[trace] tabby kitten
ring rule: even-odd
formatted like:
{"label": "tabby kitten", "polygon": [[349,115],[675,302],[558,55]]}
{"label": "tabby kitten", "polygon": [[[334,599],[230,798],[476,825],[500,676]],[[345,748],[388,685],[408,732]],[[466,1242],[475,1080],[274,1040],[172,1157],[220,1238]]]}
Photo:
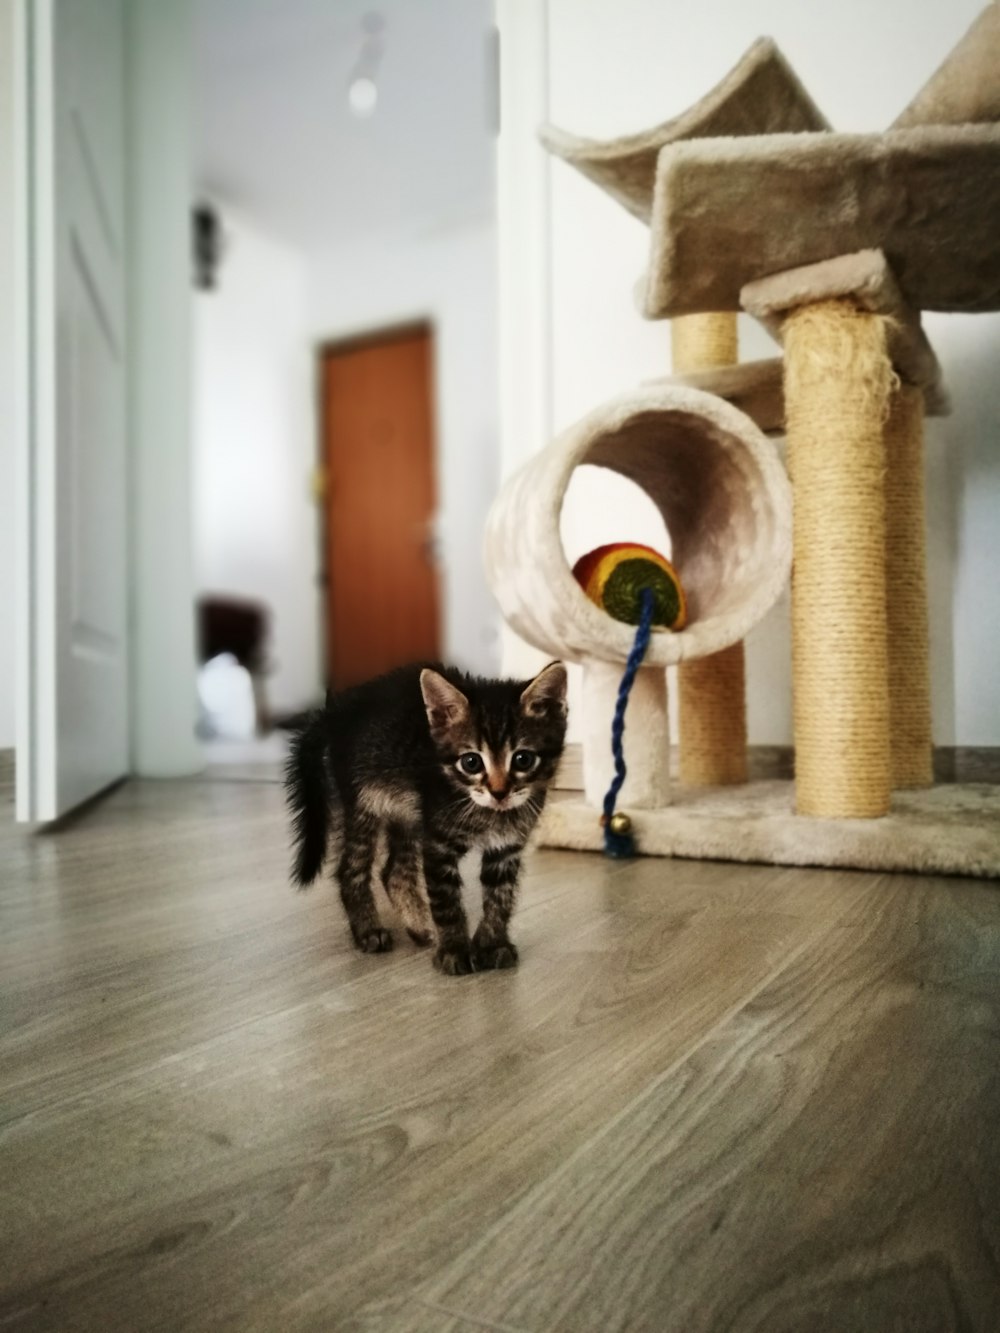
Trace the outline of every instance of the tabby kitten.
{"label": "tabby kitten", "polygon": [[[302,887],[311,883],[323,867],[333,822],[339,823],[342,843],[336,878],[356,945],[367,953],[391,949],[392,938],[379,919],[370,881],[380,843],[386,846],[381,878],[412,939],[425,946],[436,942],[435,966],[449,976],[516,965],[517,952],[508,935],[524,844],[539,818],[564,745],[566,725],[566,670],[557,661],[529,682],[481,680],[446,667],[406,667],[327,699],[326,708],[311,714],[293,742],[286,770],[287,801],[293,821],[294,853],[293,879]],[[470,849],[481,853],[483,917],[470,941],[461,892],[460,860]]]}

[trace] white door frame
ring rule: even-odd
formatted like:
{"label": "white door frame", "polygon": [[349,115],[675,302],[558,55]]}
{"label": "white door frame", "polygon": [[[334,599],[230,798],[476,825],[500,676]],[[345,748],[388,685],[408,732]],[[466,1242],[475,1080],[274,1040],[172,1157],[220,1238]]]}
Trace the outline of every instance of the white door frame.
{"label": "white door frame", "polygon": [[[549,0],[496,0],[496,20],[499,38],[500,131],[498,140],[497,213],[498,218],[500,457],[504,479],[550,441],[553,425],[552,392],[551,159],[538,140],[538,127],[549,119]],[[527,645],[504,624],[502,636],[503,672],[526,677],[544,665],[547,657]]]}
{"label": "white door frame", "polygon": [[[204,756],[195,734],[197,715],[193,554],[191,536],[191,307],[189,211],[193,196],[190,130],[193,0],[126,0],[126,65],[128,271],[129,584],[130,588],[129,661],[132,772],[144,776],[173,777],[201,771]],[[17,594],[15,609],[16,687],[17,819],[32,823],[41,809],[39,776],[52,768],[56,737],[42,700],[51,698],[55,620],[53,562],[56,548],[51,497],[55,451],[55,375],[51,358],[33,359],[33,319],[54,310],[52,264],[38,261],[38,239],[52,223],[51,164],[43,154],[52,137],[44,117],[54,106],[48,61],[33,61],[31,43],[49,39],[53,0],[10,0],[13,10],[15,265],[15,410],[14,421]]]}
{"label": "white door frame", "polygon": [[[49,7],[32,5],[32,0],[13,0],[14,179],[12,194],[15,209],[14,334],[15,357],[14,432],[15,462],[15,559],[22,576],[16,580],[15,607],[16,686],[15,735],[17,762],[16,818],[21,821],[34,821],[41,800],[37,777],[43,767],[53,765],[54,735],[38,716],[38,699],[45,688],[51,692],[52,651],[35,651],[40,637],[50,648],[55,633],[54,579],[38,577],[38,552],[47,517],[52,553],[51,514],[40,515],[38,501],[40,474],[51,476],[55,401],[55,370],[50,356],[37,363],[31,353],[35,342],[34,311],[43,307],[51,313],[54,276],[51,243],[37,247],[39,222],[33,215],[31,200],[35,191],[41,189],[40,211],[48,213],[48,234],[52,234],[53,206],[50,189],[52,136],[49,125],[33,125],[34,108],[53,105],[51,82],[31,89],[32,64],[41,64],[34,78],[44,80],[52,74],[48,61],[34,62],[33,47],[48,36]],[[48,262],[36,261],[36,247],[48,254]],[[36,144],[46,152],[40,160],[36,155]]]}
{"label": "white door frame", "polygon": [[[28,347],[30,334],[28,265],[30,228],[27,185],[29,170],[27,7],[23,0],[9,0],[3,35],[11,37],[12,121],[12,143],[11,178],[4,182],[2,198],[9,199],[13,210],[13,287],[12,291],[13,411],[11,424],[14,476],[15,565],[20,572],[32,569],[31,546],[33,492],[30,469],[31,372]],[[15,580],[13,618],[16,659],[15,682],[15,744],[19,770],[24,765],[33,765],[33,674],[23,646],[31,642],[31,605],[23,594],[24,577]],[[19,789],[16,810],[17,819],[27,819],[27,804]],[[34,771],[28,771],[29,790],[34,785]]]}

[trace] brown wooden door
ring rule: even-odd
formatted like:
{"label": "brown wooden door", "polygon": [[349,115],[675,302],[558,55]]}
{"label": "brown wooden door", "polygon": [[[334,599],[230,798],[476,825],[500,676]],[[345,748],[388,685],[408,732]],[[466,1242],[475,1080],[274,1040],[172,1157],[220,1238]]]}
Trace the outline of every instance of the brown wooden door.
{"label": "brown wooden door", "polygon": [[432,400],[432,347],[430,331],[422,328],[359,345],[326,349],[323,358],[323,444],[326,479],[327,662],[329,684],[337,690],[408,662],[438,658],[440,653],[438,579],[434,561],[432,524],[436,508]]}

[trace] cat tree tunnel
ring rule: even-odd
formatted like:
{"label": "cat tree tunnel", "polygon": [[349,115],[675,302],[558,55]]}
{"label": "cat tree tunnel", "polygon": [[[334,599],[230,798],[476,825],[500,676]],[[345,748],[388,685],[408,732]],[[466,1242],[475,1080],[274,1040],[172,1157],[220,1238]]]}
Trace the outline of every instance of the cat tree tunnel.
{"label": "cat tree tunnel", "polygon": [[[634,812],[640,851],[673,855],[1000,876],[1000,799],[997,788],[933,787],[924,482],[924,420],[949,411],[940,366],[922,328],[921,311],[1000,311],[1000,0],[994,0],[888,131],[870,134],[836,134],[771,40],[760,39],[719,84],[683,114],[639,134],[595,142],[546,126],[542,143],[649,227],[648,263],[636,291],[643,317],[672,323],[673,375],[599,408],[540,454],[502,491],[488,530],[488,573],[506,619],[521,636],[544,651],[584,663],[585,803],[555,803],[546,813],[542,839],[556,846],[600,847],[595,806],[611,772],[610,711],[634,633],[588,600],[572,576],[559,540],[559,510],[571,470],[585,460],[619,471],[646,489],[664,517],[692,615],[684,630],[655,635],[626,717],[629,782],[619,803]],[[747,781],[744,636],[778,598],[791,562],[795,783]],[[780,358],[739,364],[736,317],[754,316],[781,344]],[[679,789],[668,789],[665,671],[679,664]],[[786,435],[788,477],[766,437]]]}
{"label": "cat tree tunnel", "polygon": [[583,664],[584,777],[587,800],[597,805],[611,778],[610,727],[623,666],[634,640],[634,627],[614,619],[587,597],[572,573],[559,529],[564,499],[574,468],[586,464],[614,471],[639,486],[657,507],[670,538],[672,559],[687,597],[688,616],[685,629],[654,633],[629,704],[639,722],[625,730],[628,776],[620,800],[631,809],[656,809],[670,802],[666,667],[716,655],[738,643],[774,604],[787,581],[791,551],[791,501],[788,483],[774,447],[747,415],[718,397],[689,386],[666,384],[636,390],[597,408],[529,462],[503,489],[491,512],[486,541],[487,573],[505,618],[525,640],[548,654]]}

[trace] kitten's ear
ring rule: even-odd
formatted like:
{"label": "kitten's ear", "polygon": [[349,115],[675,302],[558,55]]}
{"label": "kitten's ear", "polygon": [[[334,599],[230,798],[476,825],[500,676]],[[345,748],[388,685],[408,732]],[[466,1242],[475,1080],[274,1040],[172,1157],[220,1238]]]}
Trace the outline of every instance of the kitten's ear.
{"label": "kitten's ear", "polygon": [[553,662],[548,665],[529,683],[520,696],[521,708],[527,716],[565,716],[567,709],[566,695],[567,689],[567,675],[565,666],[560,662]]}
{"label": "kitten's ear", "polygon": [[465,695],[438,673],[426,667],[421,673],[420,686],[432,733],[443,731],[466,719],[469,715],[469,702]]}

